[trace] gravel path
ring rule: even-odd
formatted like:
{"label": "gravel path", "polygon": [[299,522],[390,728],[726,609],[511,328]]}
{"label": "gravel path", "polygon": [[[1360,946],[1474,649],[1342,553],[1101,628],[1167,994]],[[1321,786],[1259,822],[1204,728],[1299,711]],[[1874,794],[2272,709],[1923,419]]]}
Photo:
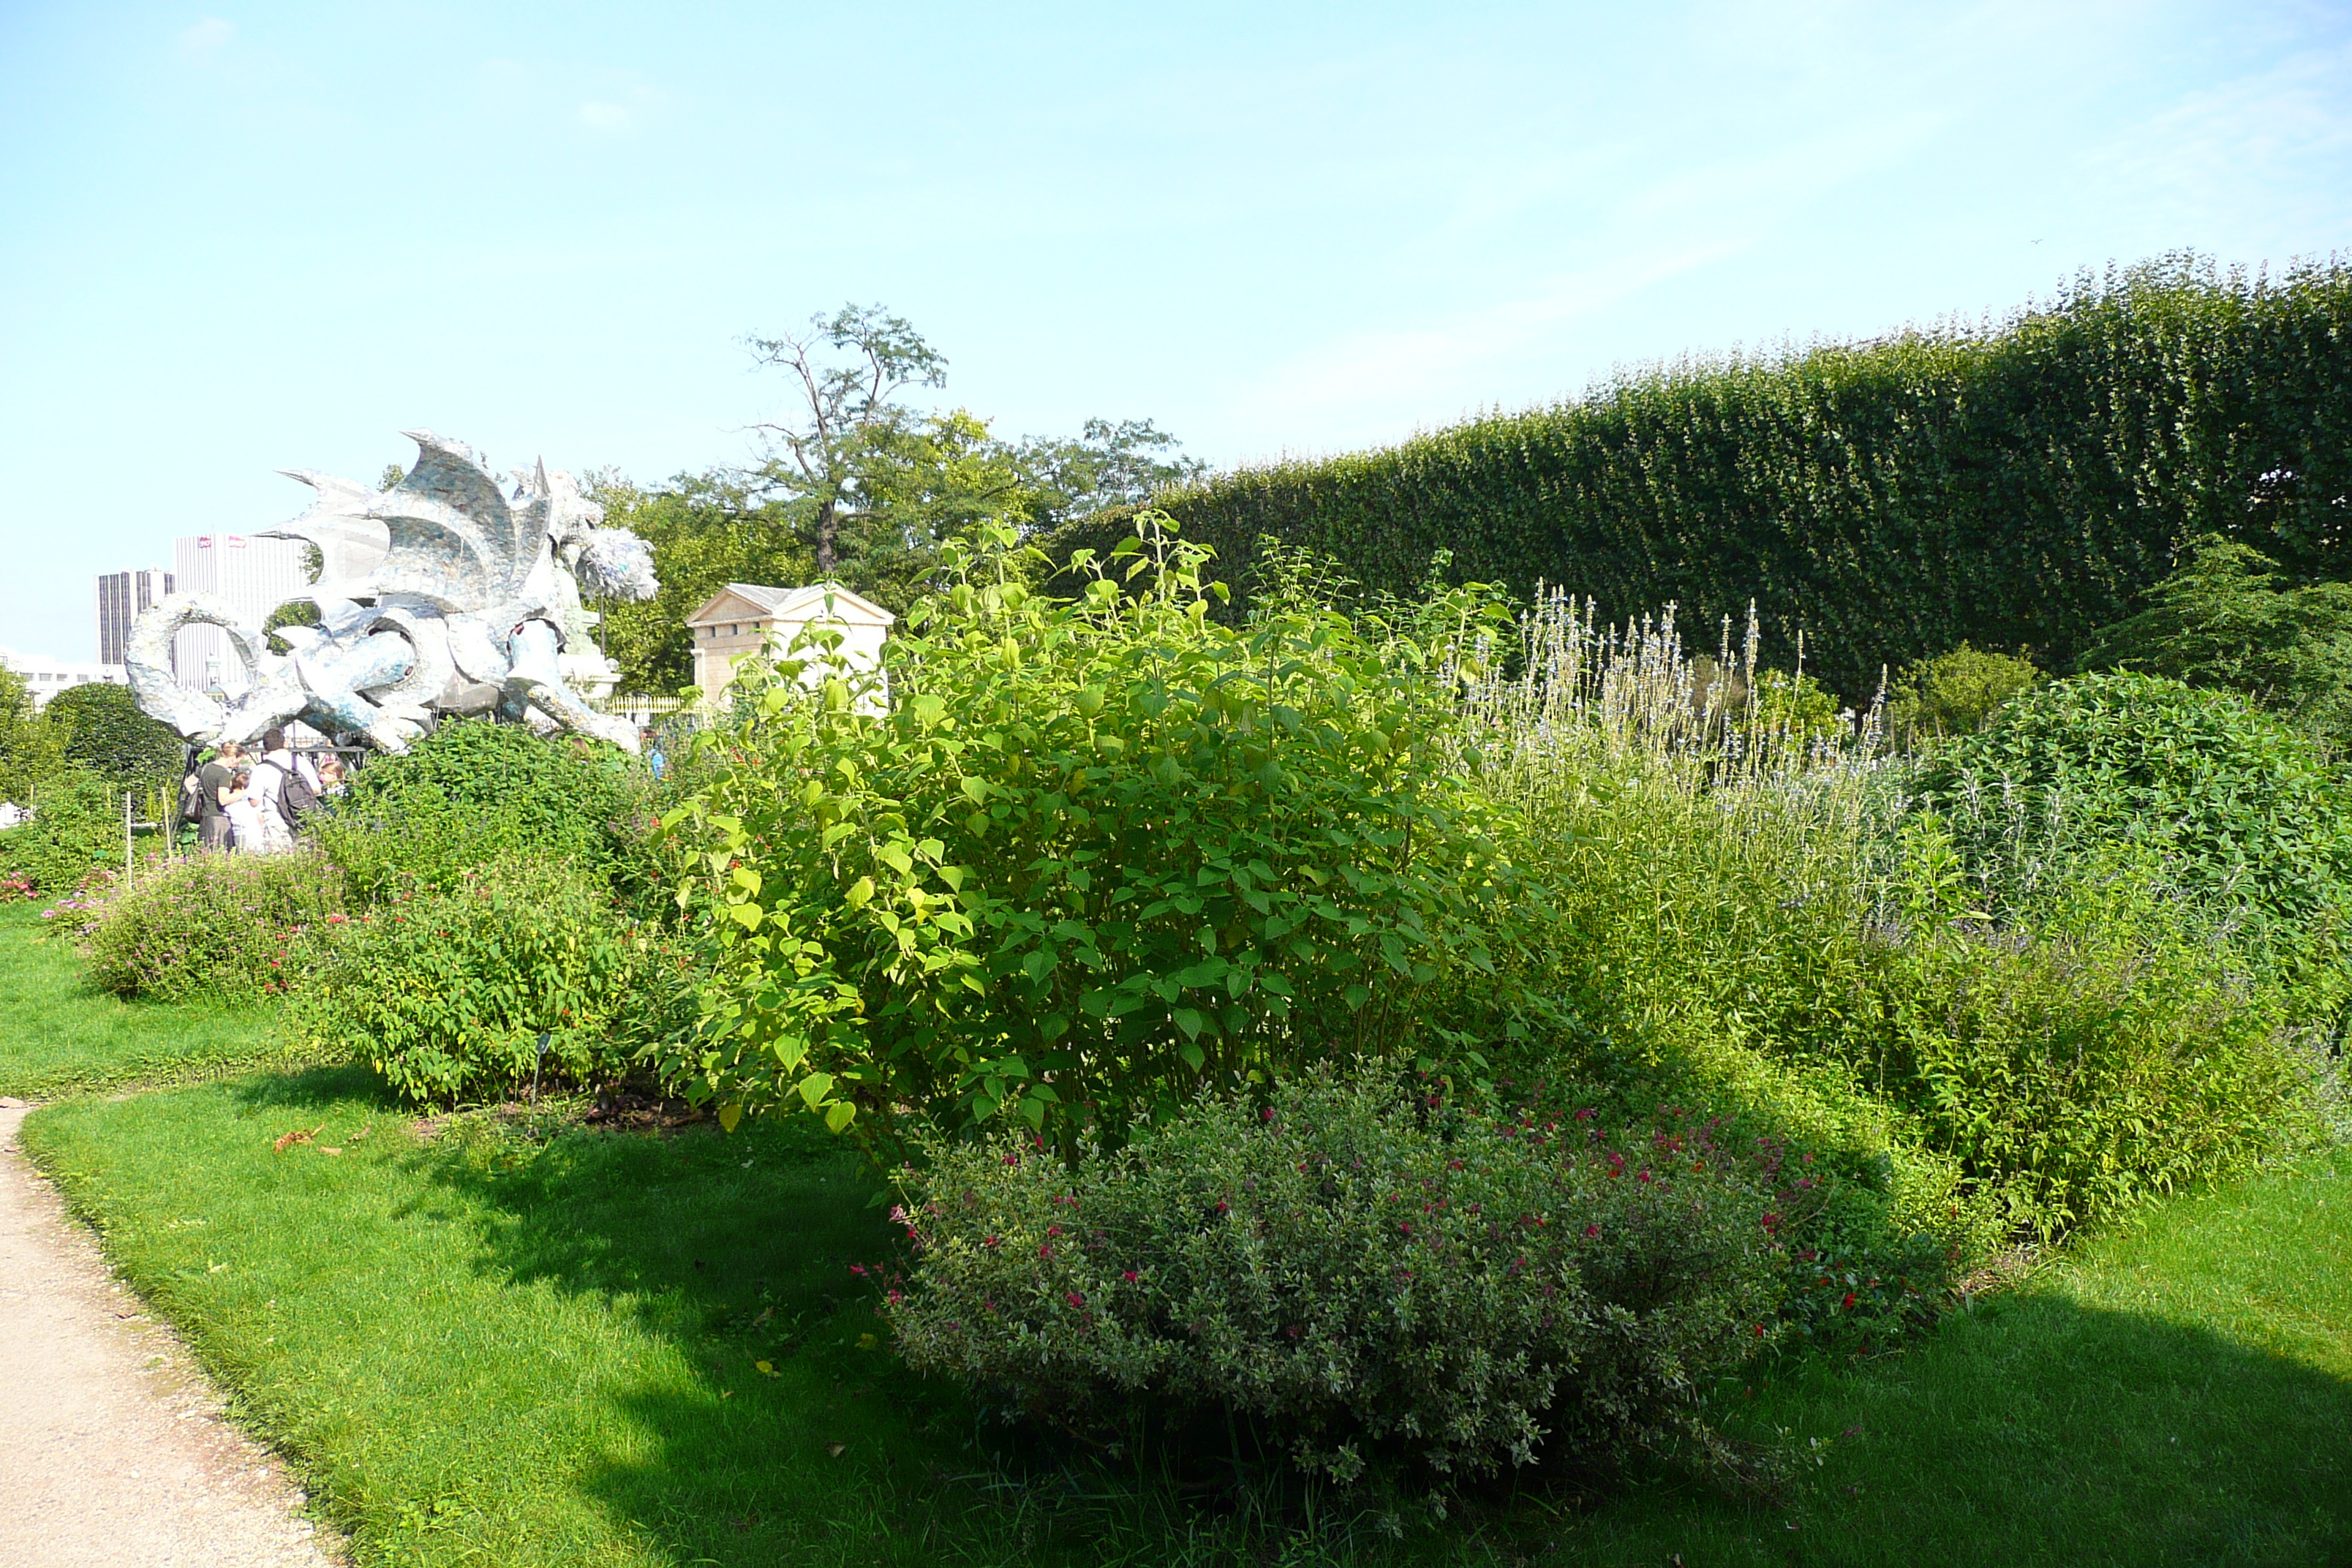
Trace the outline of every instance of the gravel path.
{"label": "gravel path", "polygon": [[25,1108],[0,1100],[0,1565],[29,1568],[328,1568],[319,1540],[299,1512],[303,1500],[269,1455],[219,1419],[219,1401],[172,1332],[108,1272],[88,1231],[69,1219],[54,1190],[34,1172],[16,1143]]}

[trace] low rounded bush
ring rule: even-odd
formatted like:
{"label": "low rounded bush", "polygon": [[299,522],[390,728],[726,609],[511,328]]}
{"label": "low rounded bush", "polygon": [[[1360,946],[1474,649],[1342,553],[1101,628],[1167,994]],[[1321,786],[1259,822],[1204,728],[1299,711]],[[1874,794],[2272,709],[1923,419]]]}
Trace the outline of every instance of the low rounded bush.
{"label": "low rounded bush", "polygon": [[[461,874],[448,889],[394,899],[354,920],[314,974],[295,991],[286,1026],[306,1047],[350,1052],[371,1064],[397,1091],[417,1101],[446,1103],[510,1089],[541,1067],[545,1082],[591,1083],[620,1073],[635,1044],[659,1035],[686,1003],[676,955],[654,931],[623,919],[607,887],[576,868],[542,862],[522,862]],[[543,1063],[537,1044],[542,1032],[550,1037]]]}
{"label": "low rounded bush", "polygon": [[2032,689],[2043,677],[2029,658],[1978,649],[1964,641],[1957,649],[1906,665],[1893,682],[1886,707],[1887,730],[1897,744],[1911,745],[1978,732],[2011,699]]}
{"label": "low rounded bush", "polygon": [[165,1000],[249,1003],[287,989],[316,934],[347,921],[341,874],[323,856],[309,851],[278,856],[206,855],[152,871],[103,903],[81,943],[91,978],[101,988],[123,996],[151,996]]}
{"label": "low rounded bush", "polygon": [[525,726],[480,719],[444,722],[401,754],[370,759],[315,822],[318,841],[348,875],[356,896],[371,901],[403,887],[450,888],[473,868],[521,857],[566,862],[604,879],[631,858],[640,838],[638,784],[627,759],[613,747],[569,738],[543,736]]}
{"label": "low rounded bush", "polygon": [[1947,821],[1964,859],[1998,900],[2027,897],[2050,871],[2124,841],[2158,850],[2183,888],[2293,922],[2345,906],[2352,868],[2352,802],[2316,746],[2299,731],[2233,693],[2197,689],[2168,679],[2111,671],[2063,680],[2012,699],[1986,730],[1964,738],[1929,762],[1919,778],[1922,799]]}
{"label": "low rounded bush", "polygon": [[909,1364],[1006,1394],[1032,1415],[1081,1429],[1111,1426],[1139,1407],[1243,1416],[1305,1468],[1349,1481],[1376,1465],[1404,1463],[1458,1479],[1532,1462],[1543,1449],[1617,1449],[1700,1435],[1699,1393],[1768,1341],[1778,1216],[1696,1129],[1616,1147],[1581,1121],[1560,1128],[1453,1114],[1374,1084],[1294,1084],[1276,1089],[1268,1104],[1204,1098],[1115,1154],[1095,1153],[1073,1170],[1019,1136],[934,1147],[929,1167],[906,1177],[913,1276],[886,1308]]}

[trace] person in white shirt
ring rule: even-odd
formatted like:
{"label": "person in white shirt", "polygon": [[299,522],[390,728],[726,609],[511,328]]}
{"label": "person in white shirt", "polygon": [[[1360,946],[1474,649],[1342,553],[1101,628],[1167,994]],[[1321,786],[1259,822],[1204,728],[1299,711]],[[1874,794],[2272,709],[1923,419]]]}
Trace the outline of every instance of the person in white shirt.
{"label": "person in white shirt", "polygon": [[231,833],[228,847],[236,852],[267,853],[268,841],[263,811],[250,770],[238,769],[224,791],[223,812],[230,824]]}

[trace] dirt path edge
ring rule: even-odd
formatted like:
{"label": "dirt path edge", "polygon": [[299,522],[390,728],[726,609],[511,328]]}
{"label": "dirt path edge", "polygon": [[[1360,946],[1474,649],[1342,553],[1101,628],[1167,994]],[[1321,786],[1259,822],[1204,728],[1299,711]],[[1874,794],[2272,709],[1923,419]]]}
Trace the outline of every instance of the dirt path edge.
{"label": "dirt path edge", "polygon": [[30,1107],[0,1101],[0,1563],[21,1568],[319,1568],[344,1560],[341,1543],[301,1516],[306,1500],[273,1455],[223,1420],[220,1398],[171,1329],[108,1269],[94,1241],[19,1148],[16,1132]]}

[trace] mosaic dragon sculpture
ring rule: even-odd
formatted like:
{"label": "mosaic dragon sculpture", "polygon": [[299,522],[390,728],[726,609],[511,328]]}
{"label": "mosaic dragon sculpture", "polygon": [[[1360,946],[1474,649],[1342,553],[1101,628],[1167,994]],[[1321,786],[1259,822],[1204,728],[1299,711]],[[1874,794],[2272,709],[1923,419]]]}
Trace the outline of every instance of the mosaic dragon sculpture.
{"label": "mosaic dragon sculpture", "polygon": [[[541,721],[636,750],[635,727],[588,708],[565,678],[611,670],[591,645],[567,654],[593,623],[583,599],[648,600],[657,589],[649,546],[632,531],[603,527],[604,514],[567,473],[516,469],[508,490],[467,445],[417,430],[418,461],[394,487],[382,491],[310,470],[284,470],[318,492],[309,511],[260,537],[301,541],[319,550],[320,578],[287,604],[311,603],[317,623],[264,632],[214,595],[169,595],[137,619],[125,649],[129,680],[142,708],[196,743],[248,741],[292,719],[400,752],[440,715],[492,713],[513,721]],[[172,642],[181,628],[203,623],[224,629],[245,669],[245,689],[227,698],[182,688],[173,674]],[[272,634],[291,651],[271,651]]]}

